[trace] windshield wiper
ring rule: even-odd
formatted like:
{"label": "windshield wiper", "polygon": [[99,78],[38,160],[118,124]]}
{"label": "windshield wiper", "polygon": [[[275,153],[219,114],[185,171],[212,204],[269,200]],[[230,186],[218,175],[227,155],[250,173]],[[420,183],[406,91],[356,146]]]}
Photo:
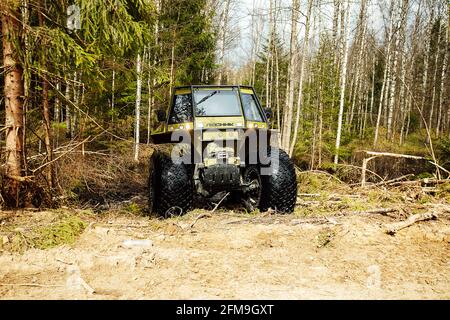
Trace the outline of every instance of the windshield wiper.
{"label": "windshield wiper", "polygon": [[203,103],[209,99],[213,96],[217,94],[218,92],[219,94],[219,91],[215,91],[213,92],[209,95],[204,98],[197,103],[197,106]]}

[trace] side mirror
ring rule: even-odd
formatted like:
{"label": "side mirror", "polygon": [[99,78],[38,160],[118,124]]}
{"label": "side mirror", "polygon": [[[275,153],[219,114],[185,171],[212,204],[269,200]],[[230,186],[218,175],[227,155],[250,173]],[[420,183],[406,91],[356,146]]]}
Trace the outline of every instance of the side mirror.
{"label": "side mirror", "polygon": [[159,122],[165,122],[167,120],[166,113],[164,110],[157,110],[157,118]]}
{"label": "side mirror", "polygon": [[268,108],[265,108],[264,111],[267,118],[269,121],[272,118],[273,114],[273,113],[272,109]]}

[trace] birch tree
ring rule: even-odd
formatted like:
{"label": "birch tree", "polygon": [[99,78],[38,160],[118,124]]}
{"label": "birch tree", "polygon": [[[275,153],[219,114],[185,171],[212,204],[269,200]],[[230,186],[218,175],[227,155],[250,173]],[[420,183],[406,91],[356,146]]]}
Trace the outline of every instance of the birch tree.
{"label": "birch tree", "polygon": [[[436,129],[435,133],[436,137],[439,137],[441,132],[442,119],[444,118],[443,113],[445,110],[444,106],[445,102],[444,98],[447,90],[449,89],[445,87],[446,76],[448,67],[448,59],[449,53],[447,40],[444,40],[443,49],[443,59],[441,75],[440,90],[438,108]],[[446,28],[445,39],[449,39],[449,28]],[[447,108],[448,110],[448,103]]]}
{"label": "birch tree", "polygon": [[223,80],[224,72],[225,52],[226,48],[227,32],[228,27],[229,17],[230,6],[231,0],[225,0],[223,12],[222,11],[221,18],[222,16],[221,22],[219,42],[220,43],[219,48],[219,65],[218,84],[222,84]]}
{"label": "birch tree", "polygon": [[313,0],[308,0],[308,7],[306,17],[305,33],[300,64],[300,69],[299,73],[300,79],[299,78],[298,97],[296,115],[295,125],[294,130],[292,141],[289,150],[289,155],[292,157],[297,140],[301,111],[303,95],[303,84],[305,73],[305,66],[308,55],[309,41],[310,27],[310,23],[312,10]]}
{"label": "birch tree", "polygon": [[282,148],[288,152],[289,152],[290,148],[291,138],[291,132],[293,115],[295,88],[295,69],[297,38],[297,31],[299,8],[299,0],[293,0],[292,8],[291,13],[291,25],[290,48],[289,55],[288,78],[288,82],[287,89],[286,93],[287,99],[284,112],[283,129],[282,140]]}
{"label": "birch tree", "polygon": [[141,55],[138,53],[136,60],[136,71],[137,81],[136,92],[135,115],[135,132],[134,137],[135,135],[134,144],[134,160],[137,162],[139,158],[139,154],[140,132],[140,116],[141,100],[142,78],[142,66]]}
{"label": "birch tree", "polygon": [[345,103],[346,84],[347,78],[347,73],[348,51],[349,47],[348,32],[349,28],[348,24],[349,20],[349,16],[350,2],[348,1],[345,9],[345,16],[344,21],[341,22],[344,24],[344,32],[342,36],[342,42],[343,54],[341,71],[340,90],[340,99],[338,119],[338,125],[336,137],[334,163],[337,167],[339,160],[339,155],[341,139],[342,130],[343,118]]}

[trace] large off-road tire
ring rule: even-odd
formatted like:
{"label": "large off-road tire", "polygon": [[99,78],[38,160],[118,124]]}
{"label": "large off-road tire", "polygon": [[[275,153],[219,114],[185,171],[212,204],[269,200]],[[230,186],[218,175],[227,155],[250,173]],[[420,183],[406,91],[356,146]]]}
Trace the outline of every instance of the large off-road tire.
{"label": "large off-road tire", "polygon": [[150,162],[149,189],[149,211],[154,212],[161,216],[166,218],[172,215],[178,215],[185,214],[192,209],[193,201],[193,187],[192,174],[189,166],[182,163],[179,164],[172,161],[169,155],[159,152],[155,152],[152,156]]}
{"label": "large off-road tire", "polygon": [[269,159],[276,157],[279,151],[279,155],[278,168],[272,164],[269,168],[270,174],[268,175],[263,174],[261,177],[262,184],[262,188],[260,204],[260,210],[265,211],[272,209],[279,213],[292,213],[294,210],[297,198],[297,183],[295,169],[293,162],[289,157],[287,153],[282,150],[273,149],[268,152]]}

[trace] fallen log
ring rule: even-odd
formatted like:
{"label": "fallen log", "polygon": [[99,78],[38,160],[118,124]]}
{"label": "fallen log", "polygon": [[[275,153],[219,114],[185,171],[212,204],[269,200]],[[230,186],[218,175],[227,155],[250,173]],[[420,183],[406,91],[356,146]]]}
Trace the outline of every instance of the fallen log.
{"label": "fallen log", "polygon": [[408,227],[418,222],[423,221],[432,220],[437,218],[437,214],[433,212],[429,212],[429,213],[420,214],[416,214],[411,216],[407,219],[403,221],[397,223],[393,223],[389,225],[386,226],[386,233],[390,235],[394,235],[399,231]]}
{"label": "fallen log", "polygon": [[450,180],[448,179],[439,180],[437,179],[424,179],[420,180],[406,181],[392,182],[387,185],[392,186],[411,185],[423,185],[421,184],[428,185],[435,185],[447,183],[450,183]]}
{"label": "fallen log", "polygon": [[313,218],[308,218],[298,219],[292,220],[290,224],[294,226],[296,225],[305,224],[323,224],[332,223],[334,224],[329,218],[325,217],[311,217]]}
{"label": "fallen log", "polygon": [[379,209],[376,209],[359,212],[357,213],[363,215],[369,215],[376,214],[387,215],[388,213],[392,213],[400,211],[399,210],[395,208],[383,208]]}
{"label": "fallen log", "polygon": [[[385,157],[402,158],[409,159],[422,160],[427,161],[436,167],[439,180],[441,176],[440,174],[440,170],[449,174],[450,179],[450,171],[444,168],[435,161],[431,161],[425,157],[409,155],[382,152],[364,151],[365,154],[370,157],[363,159],[362,173],[361,178],[361,186],[364,187],[366,186],[366,171],[369,172],[367,168],[368,162],[379,157]],[[379,182],[382,184],[384,182]]]}
{"label": "fallen log", "polygon": [[370,187],[375,187],[387,185],[390,185],[397,182],[403,182],[403,180],[413,177],[414,177],[414,174],[410,174],[397,178],[387,181],[385,181],[370,185]]}

